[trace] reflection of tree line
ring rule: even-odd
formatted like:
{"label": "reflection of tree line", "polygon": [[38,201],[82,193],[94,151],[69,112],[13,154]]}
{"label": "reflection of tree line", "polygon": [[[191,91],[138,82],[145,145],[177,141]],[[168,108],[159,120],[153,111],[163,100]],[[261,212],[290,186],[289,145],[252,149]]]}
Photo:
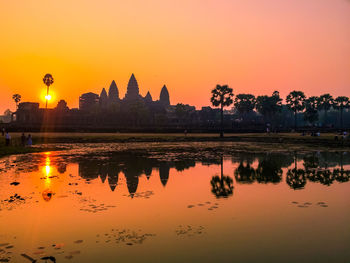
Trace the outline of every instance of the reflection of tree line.
{"label": "reflection of tree line", "polygon": [[[237,183],[246,183],[250,184],[254,182],[263,183],[280,183],[282,180],[283,172],[282,168],[288,168],[294,163],[293,167],[288,169],[286,176],[286,183],[293,189],[301,189],[305,187],[307,181],[316,182],[329,186],[334,182],[348,182],[350,178],[350,170],[344,170],[344,154],[342,153],[331,154],[327,153],[304,154],[301,159],[298,158],[297,154],[292,155],[278,154],[267,154],[257,157],[258,161],[258,165],[256,169],[252,167],[254,159],[242,160],[239,161],[239,165],[234,173]],[[303,168],[298,167],[298,160],[304,160],[303,161]],[[349,164],[349,156],[346,156],[346,164]],[[337,164],[341,168],[334,168]],[[334,158],[337,158],[338,162],[335,162]]]}
{"label": "reflection of tree line", "polygon": [[[323,153],[303,154],[292,154],[269,153],[267,154],[239,154],[232,157],[232,163],[240,163],[234,172],[234,176],[237,183],[242,184],[248,184],[257,183],[266,184],[270,183],[275,184],[282,182],[283,176],[283,168],[287,168],[286,177],[286,183],[293,189],[300,189],[304,188],[308,181],[313,182],[317,182],[328,186],[335,182],[348,182],[350,178],[350,170],[344,170],[343,166],[350,163],[350,156],[342,153],[332,154]],[[114,191],[118,184],[119,178],[122,173],[125,177],[128,190],[132,197],[137,190],[140,176],[145,175],[149,179],[154,169],[159,171],[159,176],[161,182],[165,187],[168,181],[170,168],[175,168],[178,172],[195,166],[197,160],[193,159],[188,159],[172,161],[166,161],[154,159],[147,157],[129,155],[125,154],[99,159],[83,159],[79,161],[79,175],[85,179],[95,179],[99,177],[103,183],[107,180],[111,190]],[[206,165],[217,164],[221,164],[221,174],[213,176],[210,182],[212,193],[218,198],[223,197],[225,198],[233,195],[233,178],[223,174],[223,157],[208,159],[201,159],[201,163]],[[256,160],[258,165],[252,165]],[[297,166],[302,161],[302,167]]]}

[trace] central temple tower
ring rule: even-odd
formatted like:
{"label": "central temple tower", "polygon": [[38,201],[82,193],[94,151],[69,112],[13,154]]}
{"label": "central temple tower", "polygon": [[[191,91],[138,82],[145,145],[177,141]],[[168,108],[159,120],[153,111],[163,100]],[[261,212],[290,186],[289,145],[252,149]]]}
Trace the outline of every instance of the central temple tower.
{"label": "central temple tower", "polygon": [[134,75],[135,74],[132,74],[129,80],[127,88],[127,91],[125,95],[125,99],[130,100],[135,100],[140,98],[139,91],[139,89],[137,81]]}

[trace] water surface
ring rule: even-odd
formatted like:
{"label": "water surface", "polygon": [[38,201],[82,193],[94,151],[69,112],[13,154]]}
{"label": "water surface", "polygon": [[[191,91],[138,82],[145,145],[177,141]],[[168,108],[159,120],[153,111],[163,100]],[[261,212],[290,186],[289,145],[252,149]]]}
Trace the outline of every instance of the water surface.
{"label": "water surface", "polygon": [[214,155],[209,158],[171,158],[171,153],[165,156],[138,156],[126,153],[76,155],[68,157],[64,151],[0,158],[0,262],[30,262],[23,254],[37,260],[45,256],[54,256],[58,262],[349,262],[350,254],[350,200],[349,195],[350,153],[327,153],[281,154],[238,153],[231,156]]}

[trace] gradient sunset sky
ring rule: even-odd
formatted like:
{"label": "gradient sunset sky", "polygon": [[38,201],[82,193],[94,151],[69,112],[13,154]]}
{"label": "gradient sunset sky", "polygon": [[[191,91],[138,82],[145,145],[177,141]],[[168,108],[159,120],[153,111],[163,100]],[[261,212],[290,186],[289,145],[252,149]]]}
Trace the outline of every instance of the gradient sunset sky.
{"label": "gradient sunset sky", "polygon": [[291,89],[303,90],[308,96],[330,93],[334,96],[343,95],[350,96],[350,0],[179,0],[175,1],[157,0],[9,0],[0,3],[0,115],[6,108],[15,109],[11,94],[18,93],[22,95],[22,101],[41,101],[43,107],[43,92],[45,88],[41,78],[47,73],[51,73],[55,80],[52,89],[54,98],[49,107],[55,107],[59,99],[65,99],[70,107],[77,107],[80,94],[91,91],[99,94],[103,87],[107,89],[114,78],[123,98],[130,75],[134,73],[138,81],[142,96],[150,91],[154,99],[158,99],[163,83],[168,87],[172,105],[180,102],[200,106],[209,105],[210,91],[217,84],[227,84],[234,89],[234,93],[270,94],[275,90],[279,90],[284,98]]}

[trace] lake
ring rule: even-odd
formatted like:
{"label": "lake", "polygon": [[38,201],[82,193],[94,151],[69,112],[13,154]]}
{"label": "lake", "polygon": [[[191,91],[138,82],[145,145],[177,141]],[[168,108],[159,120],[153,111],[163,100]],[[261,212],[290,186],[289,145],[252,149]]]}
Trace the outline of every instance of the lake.
{"label": "lake", "polygon": [[350,153],[342,152],[251,153],[220,154],[208,156],[189,156],[181,158],[171,153],[145,156],[127,152],[91,151],[87,154],[81,149],[13,156],[0,159],[0,262],[31,262],[30,258],[43,262],[40,258],[47,256],[55,257],[58,262],[350,262]]}

